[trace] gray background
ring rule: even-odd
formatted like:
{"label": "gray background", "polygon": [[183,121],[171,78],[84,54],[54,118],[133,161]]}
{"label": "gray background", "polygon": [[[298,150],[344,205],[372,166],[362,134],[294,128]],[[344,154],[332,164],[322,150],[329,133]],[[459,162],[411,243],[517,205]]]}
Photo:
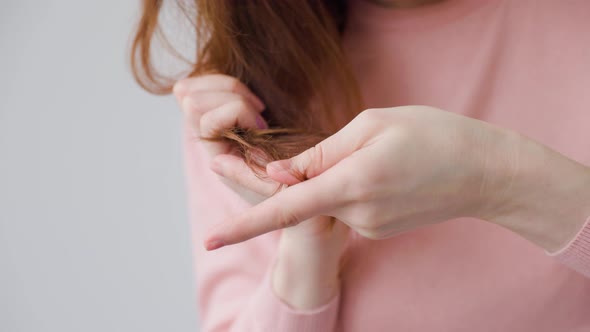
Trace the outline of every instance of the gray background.
{"label": "gray background", "polygon": [[171,97],[154,97],[139,89],[130,76],[125,56],[131,30],[139,9],[138,1],[0,0],[0,331],[86,331],[197,331],[189,231],[186,213],[180,131],[181,114]]}

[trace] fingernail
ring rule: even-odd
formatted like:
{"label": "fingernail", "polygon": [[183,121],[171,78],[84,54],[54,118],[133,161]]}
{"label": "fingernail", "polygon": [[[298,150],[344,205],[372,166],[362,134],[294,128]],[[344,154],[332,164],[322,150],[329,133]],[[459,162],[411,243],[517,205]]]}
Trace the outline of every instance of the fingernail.
{"label": "fingernail", "polygon": [[264,120],[261,116],[257,114],[256,117],[256,122],[258,129],[266,129],[268,128],[265,121]]}
{"label": "fingernail", "polygon": [[224,244],[222,241],[218,240],[211,240],[213,241],[208,241],[205,245],[206,250],[209,251],[215,250],[220,248],[224,246]]}

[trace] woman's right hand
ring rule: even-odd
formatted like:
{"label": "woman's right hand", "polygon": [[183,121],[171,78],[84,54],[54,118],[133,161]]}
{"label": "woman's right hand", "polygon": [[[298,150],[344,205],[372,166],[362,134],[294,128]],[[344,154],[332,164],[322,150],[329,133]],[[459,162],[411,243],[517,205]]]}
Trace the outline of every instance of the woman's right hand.
{"label": "woman's right hand", "polygon": [[[278,250],[278,256],[273,275],[273,286],[278,296],[294,307],[304,309],[311,309],[326,303],[338,291],[340,260],[346,246],[349,230],[345,224],[324,216],[318,216],[292,227],[283,230]],[[238,80],[229,76],[218,74],[211,74],[180,80],[174,87],[174,94],[183,111],[187,122],[192,128],[196,138],[203,137],[214,137],[220,132],[233,127],[265,129],[267,125],[260,114],[265,108],[263,102]],[[223,182],[242,197],[251,203],[256,204],[272,195],[281,184],[272,180],[262,180],[249,168],[241,157],[231,154],[232,148],[229,143],[200,140],[211,157],[211,169],[220,175]]]}

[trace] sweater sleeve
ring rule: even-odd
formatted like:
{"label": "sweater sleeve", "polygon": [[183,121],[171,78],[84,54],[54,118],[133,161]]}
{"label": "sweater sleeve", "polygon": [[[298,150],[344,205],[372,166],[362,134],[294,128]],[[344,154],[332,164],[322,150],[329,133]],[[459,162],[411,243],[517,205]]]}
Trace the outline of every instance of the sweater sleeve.
{"label": "sweater sleeve", "polygon": [[549,255],[554,257],[561,262],[589,278],[590,278],[590,218],[589,216],[585,223],[575,237],[561,249],[553,253],[548,253]]}
{"label": "sweater sleeve", "polygon": [[193,253],[196,276],[197,299],[202,332],[225,331],[238,331],[242,332],[257,331],[311,332],[316,331],[328,332],[334,330],[338,313],[339,295],[323,306],[309,311],[294,310],[274,294],[270,278],[278,242],[278,232],[270,233],[239,244],[208,252],[203,247],[204,234],[211,227],[249,207],[248,203],[223,184],[215,173],[210,170],[208,156],[185,122],[183,129],[184,162],[193,247]]}

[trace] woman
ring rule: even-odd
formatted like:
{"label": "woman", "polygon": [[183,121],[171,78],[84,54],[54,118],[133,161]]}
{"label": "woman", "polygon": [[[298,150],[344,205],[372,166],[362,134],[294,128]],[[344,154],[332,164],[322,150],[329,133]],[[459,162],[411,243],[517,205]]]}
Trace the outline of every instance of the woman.
{"label": "woman", "polygon": [[[352,0],[345,1],[197,1],[201,42],[205,40],[192,74],[174,86],[174,93],[186,115],[185,149],[200,309],[205,331],[590,331],[590,225],[590,121],[590,45],[586,34],[590,4],[586,1],[510,0],[394,0],[386,1]],[[144,15],[133,49],[144,56],[135,64],[140,83],[155,92],[160,86],[147,52],[156,23],[157,1],[145,1]],[[220,224],[206,238],[207,250],[241,242],[209,253],[199,245],[211,226]],[[282,183],[291,186],[248,211],[248,206],[274,194]],[[262,177],[258,174],[270,159],[294,158],[268,165]],[[323,134],[337,133],[308,150]],[[291,225],[280,232],[257,235]],[[288,128],[268,131],[266,126]]]}

